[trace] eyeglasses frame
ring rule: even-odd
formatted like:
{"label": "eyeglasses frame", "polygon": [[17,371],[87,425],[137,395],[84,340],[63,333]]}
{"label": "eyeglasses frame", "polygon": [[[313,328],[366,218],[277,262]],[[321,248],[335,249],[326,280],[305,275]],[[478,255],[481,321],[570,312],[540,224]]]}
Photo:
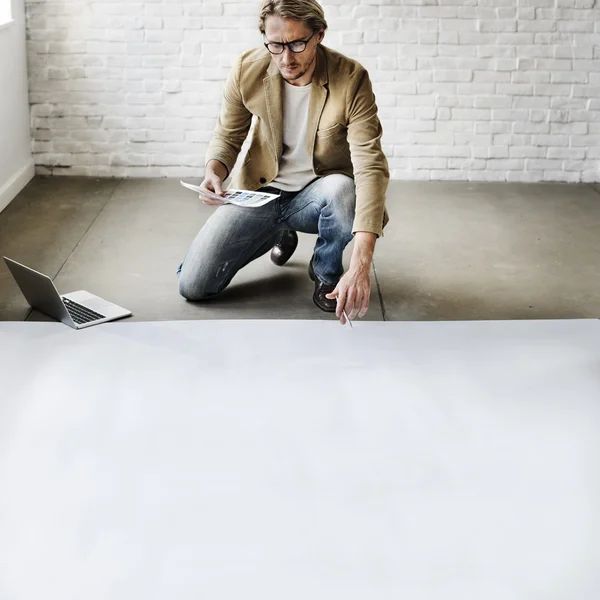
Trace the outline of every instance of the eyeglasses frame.
{"label": "eyeglasses frame", "polygon": [[[298,54],[305,51],[308,44],[317,32],[318,31],[313,31],[312,35],[308,39],[304,40],[293,40],[289,42],[285,43],[279,42],[268,42],[264,43],[265,48],[268,50],[270,54],[277,55],[284,54],[286,46],[292,53]],[[269,48],[269,44],[277,44],[283,46],[282,52],[272,52]],[[301,51],[296,51],[292,50],[291,45],[299,42],[304,42],[304,47]]]}

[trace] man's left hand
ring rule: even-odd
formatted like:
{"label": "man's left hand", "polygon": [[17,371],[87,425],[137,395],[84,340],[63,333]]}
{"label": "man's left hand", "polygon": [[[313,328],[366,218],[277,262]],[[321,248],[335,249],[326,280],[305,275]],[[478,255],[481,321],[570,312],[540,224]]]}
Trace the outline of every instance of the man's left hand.
{"label": "man's left hand", "polygon": [[367,312],[369,305],[371,286],[371,268],[377,235],[369,232],[360,231],[355,233],[354,247],[349,270],[344,274],[331,294],[325,296],[330,299],[337,299],[336,315],[342,324],[346,324],[346,319],[343,313],[345,311],[349,319],[353,320],[357,315],[362,318]]}
{"label": "man's left hand", "polygon": [[343,313],[344,309],[350,320],[353,320],[357,315],[362,318],[367,312],[369,305],[371,287],[370,274],[370,265],[364,265],[358,264],[347,271],[340,280],[332,293],[325,297],[332,299],[337,299],[336,315],[342,324],[346,324],[346,319]]}

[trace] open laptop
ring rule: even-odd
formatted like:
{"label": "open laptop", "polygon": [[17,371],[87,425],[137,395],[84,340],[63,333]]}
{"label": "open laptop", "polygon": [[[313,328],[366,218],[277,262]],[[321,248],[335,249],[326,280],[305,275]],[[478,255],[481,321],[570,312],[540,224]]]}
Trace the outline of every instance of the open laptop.
{"label": "open laptop", "polygon": [[30,306],[51,317],[75,329],[79,329],[132,315],[131,311],[104,300],[86,291],[82,290],[66,294],[60,295],[51,278],[4,256],[5,262]]}

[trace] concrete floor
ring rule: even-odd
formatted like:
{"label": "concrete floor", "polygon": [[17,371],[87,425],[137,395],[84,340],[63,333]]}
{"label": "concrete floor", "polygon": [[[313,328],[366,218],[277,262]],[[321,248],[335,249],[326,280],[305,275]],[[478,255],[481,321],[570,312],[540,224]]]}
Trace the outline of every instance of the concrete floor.
{"label": "concrete floor", "polygon": [[[387,205],[392,219],[376,249],[371,306],[366,320],[438,320],[600,318],[600,185],[526,184],[394,181],[390,186]],[[201,304],[187,302],[178,294],[176,271],[192,240],[213,209],[203,205],[174,179],[136,179],[120,180],[71,177],[36,177],[0,215],[0,253],[50,275],[61,293],[84,289],[131,309],[135,321],[242,318],[331,319],[312,304],[312,285],[306,270],[315,236],[301,235],[300,248],[286,267],[274,267],[266,256],[248,266],[234,280],[223,296]],[[30,310],[4,264],[0,260],[0,320],[48,320],[42,315]]]}

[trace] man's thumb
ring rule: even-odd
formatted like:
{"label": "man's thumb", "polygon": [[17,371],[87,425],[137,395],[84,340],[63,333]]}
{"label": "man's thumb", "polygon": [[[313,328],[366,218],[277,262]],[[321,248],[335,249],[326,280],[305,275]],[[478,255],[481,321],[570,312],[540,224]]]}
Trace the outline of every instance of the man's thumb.
{"label": "man's thumb", "polygon": [[219,180],[215,180],[213,183],[214,190],[217,195],[222,195],[223,191],[221,186],[221,182]]}

